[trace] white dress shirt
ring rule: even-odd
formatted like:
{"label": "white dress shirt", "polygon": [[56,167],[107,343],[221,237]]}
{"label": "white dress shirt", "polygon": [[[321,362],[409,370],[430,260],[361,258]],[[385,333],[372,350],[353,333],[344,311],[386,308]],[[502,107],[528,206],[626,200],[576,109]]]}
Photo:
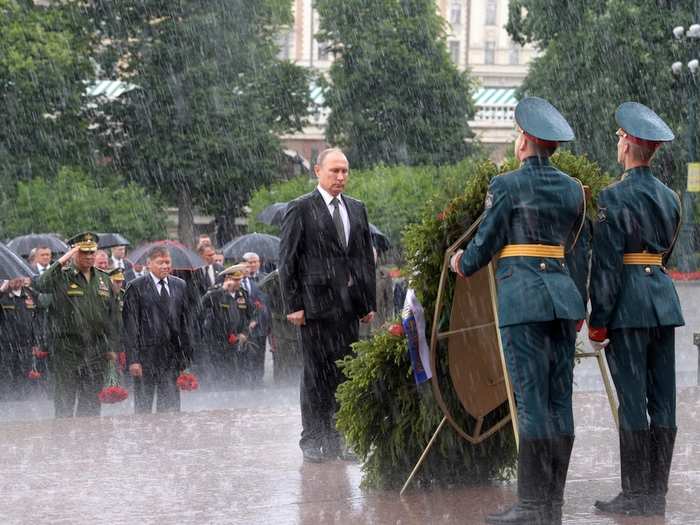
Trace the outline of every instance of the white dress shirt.
{"label": "white dress shirt", "polygon": [[40,275],[44,273],[48,267],[47,266],[43,266],[37,263],[36,265],[37,271],[38,274]]}
{"label": "white dress shirt", "polygon": [[[161,287],[162,285],[160,283],[161,279],[160,279],[153,274],[154,273],[149,272],[151,277],[153,280],[156,287],[157,292],[161,295]],[[170,294],[169,285],[167,276],[163,279],[166,290],[169,296]]]}
{"label": "white dress shirt", "polygon": [[[343,223],[345,235],[345,245],[349,245],[350,225],[349,216],[347,210],[342,194],[339,194],[337,198],[339,202],[339,211],[341,219]],[[327,208],[332,218],[335,209],[331,202],[334,197],[319,185],[317,189],[323,198],[327,206]]]}
{"label": "white dress shirt", "polygon": [[122,270],[126,269],[125,268],[124,261],[123,259],[118,259],[114,257],[112,257],[112,267],[114,268],[118,268]]}

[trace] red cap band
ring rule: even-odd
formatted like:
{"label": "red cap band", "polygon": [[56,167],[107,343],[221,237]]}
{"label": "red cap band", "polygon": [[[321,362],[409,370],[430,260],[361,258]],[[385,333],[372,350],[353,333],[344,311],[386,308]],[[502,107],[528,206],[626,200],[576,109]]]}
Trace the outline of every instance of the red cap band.
{"label": "red cap band", "polygon": [[537,138],[531,135],[524,131],[521,132],[527,139],[540,146],[548,148],[555,148],[559,146],[559,142],[555,141],[549,141]]}
{"label": "red cap band", "polygon": [[625,139],[633,143],[646,148],[656,150],[661,144],[661,142],[642,139],[634,136],[623,130]]}

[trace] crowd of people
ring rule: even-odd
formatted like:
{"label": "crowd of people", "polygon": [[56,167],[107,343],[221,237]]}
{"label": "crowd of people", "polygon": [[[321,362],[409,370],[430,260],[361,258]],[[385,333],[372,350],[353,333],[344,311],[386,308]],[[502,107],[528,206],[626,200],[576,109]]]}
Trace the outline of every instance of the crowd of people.
{"label": "crowd of people", "polygon": [[[27,261],[36,275],[0,282],[0,401],[23,400],[38,390],[53,397],[56,417],[100,414],[98,393],[105,383],[107,364],[113,362],[124,384],[132,387],[137,412],[151,411],[154,398],[157,410],[179,410],[179,393],[175,385],[177,375],[184,370],[194,372],[205,389],[260,388],[264,377],[266,348],[273,349],[276,342],[271,332],[274,297],[262,291],[261,286],[268,274],[261,272],[261,258],[251,251],[227,266],[207,235],[201,235],[196,249],[205,264],[194,270],[175,270],[167,247],[155,245],[147,255],[145,266],[128,260],[127,246],[113,246],[108,251],[97,248],[98,236],[90,231],[69,239],[70,250],[56,259],[50,248],[42,245],[33,248]],[[298,379],[300,367],[296,338],[292,336],[283,360],[274,359],[276,378]],[[271,273],[268,288],[274,295],[276,272]]]}

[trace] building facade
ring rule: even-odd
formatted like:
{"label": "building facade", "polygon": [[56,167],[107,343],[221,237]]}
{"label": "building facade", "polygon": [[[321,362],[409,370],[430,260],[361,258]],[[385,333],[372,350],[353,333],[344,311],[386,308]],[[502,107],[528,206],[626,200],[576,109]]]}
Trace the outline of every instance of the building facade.
{"label": "building facade", "polygon": [[[500,157],[504,147],[514,139],[514,126],[513,113],[516,102],[515,91],[527,75],[528,65],[538,52],[531,45],[521,46],[512,41],[505,29],[508,18],[508,0],[436,0],[436,8],[447,23],[447,46],[452,59],[460,70],[469,70],[477,80],[479,86],[474,95],[477,113],[470,124],[480,142],[494,150],[494,157]],[[294,24],[279,36],[280,58],[288,59],[300,65],[323,72],[330,68],[333,58],[324,42],[317,41],[314,35],[318,32],[319,18],[313,7],[313,0],[293,0]],[[308,159],[325,146],[323,132],[328,113],[320,109],[312,116],[310,126],[302,133],[283,137],[286,146],[297,151]],[[317,91],[314,97],[317,103],[322,101],[322,95]]]}

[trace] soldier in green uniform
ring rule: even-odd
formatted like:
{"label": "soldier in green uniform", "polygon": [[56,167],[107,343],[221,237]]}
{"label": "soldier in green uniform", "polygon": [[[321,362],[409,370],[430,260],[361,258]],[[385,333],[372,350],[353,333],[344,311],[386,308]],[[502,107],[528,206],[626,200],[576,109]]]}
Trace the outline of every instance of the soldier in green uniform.
{"label": "soldier in green uniform", "polygon": [[33,352],[39,349],[41,338],[41,318],[37,313],[37,298],[35,293],[26,285],[25,278],[21,277],[10,280],[5,287],[4,293],[0,293],[0,333],[2,337],[0,355],[0,387],[2,391],[0,398],[5,399],[11,397],[15,399],[23,398],[28,391],[29,381],[27,374],[31,369]]}
{"label": "soldier in green uniform", "polygon": [[51,369],[55,383],[54,404],[56,417],[72,417],[77,396],[76,416],[94,416],[100,414],[100,404],[97,395],[102,386],[106,359],[115,359],[119,341],[116,331],[116,323],[119,315],[117,299],[108,274],[94,267],[94,254],[97,249],[98,236],[90,231],[75,236],[68,241],[72,248],[46,270],[37,281],[36,288],[39,292],[51,294],[52,299],[49,309],[49,337],[52,350]]}
{"label": "soldier in green uniform", "polygon": [[572,404],[573,371],[577,322],[585,317],[585,271],[572,272],[571,268],[585,268],[584,264],[573,264],[578,254],[573,250],[585,219],[585,192],[580,182],[554,167],[549,160],[560,142],[573,140],[575,134],[562,115],[546,100],[528,96],[517,105],[515,115],[519,133],[515,145],[515,153],[521,164],[520,168],[492,179],[487,193],[484,213],[478,231],[465,250],[457,252],[452,260],[452,269],[463,276],[471,275],[497,257],[498,312],[499,326],[509,374],[516,399],[520,439],[518,463],[518,503],[510,509],[487,517],[487,523],[508,524],[561,523],[564,486],[574,439]]}
{"label": "soldier in green uniform", "polygon": [[124,270],[118,267],[108,271],[114,290],[118,306],[118,313],[116,322],[117,332],[119,339],[118,370],[124,371],[126,363],[126,348],[128,344],[128,337],[124,325],[123,314],[125,290],[124,288],[125,278]]}
{"label": "soldier in green uniform", "polygon": [[626,169],[621,179],[601,192],[598,199],[599,216],[594,231],[591,283],[591,311],[589,335],[594,346],[603,347],[610,343],[606,355],[619,400],[619,436],[622,492],[610,502],[597,501],[595,505],[600,511],[631,515],[663,515],[676,431],[675,402],[675,363],[674,328],[684,324],[679,300],[673,283],[664,267],[672,251],[681,224],[681,207],[678,195],[655,178],[649,166],[658,146],[675,138],[672,131],[651,109],[639,103],[625,102],[618,108],[615,115],[618,126],[618,161]]}
{"label": "soldier in green uniform", "polygon": [[247,274],[247,264],[240,264],[229,267],[218,275],[223,279],[222,285],[211,289],[202,297],[200,310],[203,316],[202,323],[204,339],[210,353],[210,364],[214,381],[230,384],[239,382],[242,377],[242,361],[240,349],[247,343],[249,335],[249,326],[253,309],[245,291],[241,286],[241,281]]}

